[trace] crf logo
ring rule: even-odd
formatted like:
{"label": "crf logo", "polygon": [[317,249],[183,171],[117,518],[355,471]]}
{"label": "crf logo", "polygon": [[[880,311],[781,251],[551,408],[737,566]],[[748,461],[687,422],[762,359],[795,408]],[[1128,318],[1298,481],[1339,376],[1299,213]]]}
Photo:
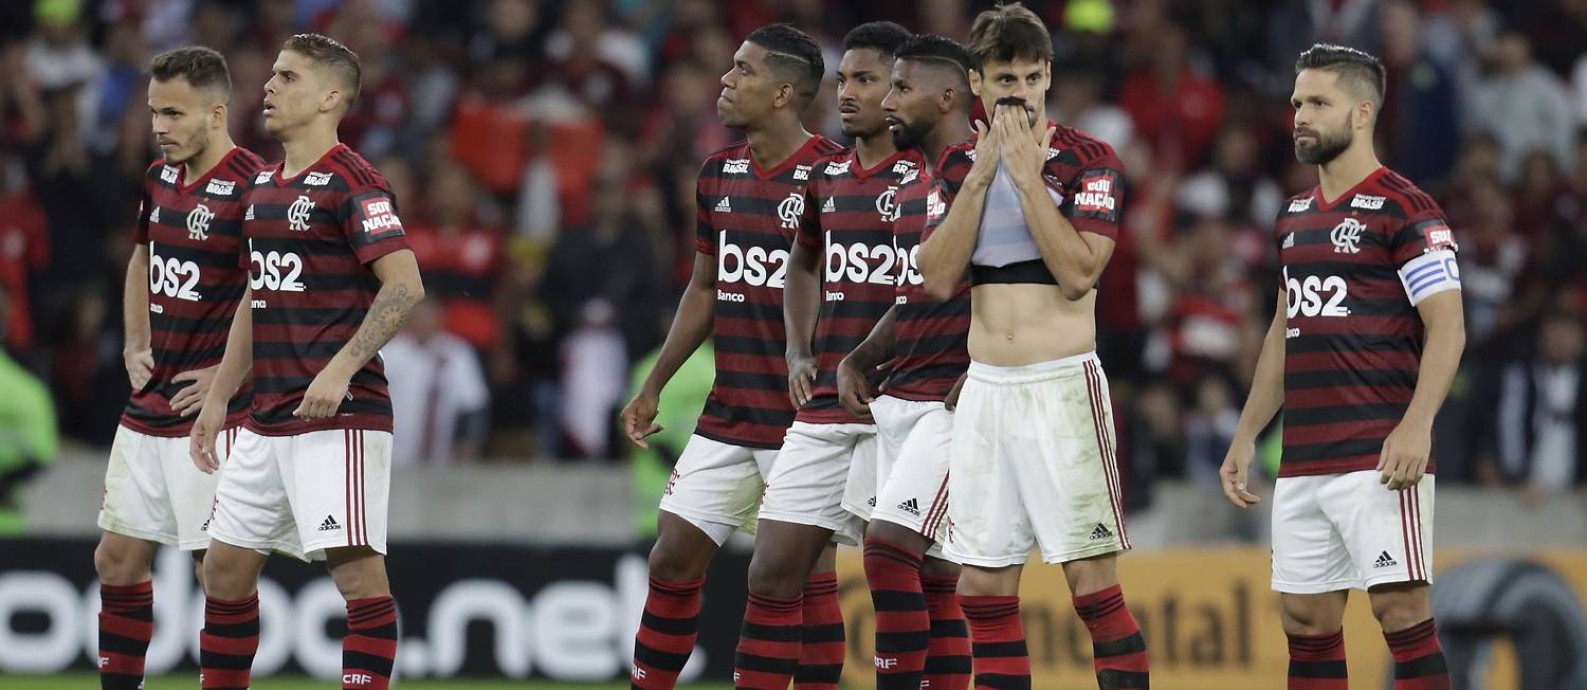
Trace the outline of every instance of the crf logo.
{"label": "crf logo", "polygon": [[207,234],[211,223],[216,214],[204,204],[199,204],[187,215],[186,224],[189,234],[189,239],[193,241],[202,241],[207,240]]}
{"label": "crf logo", "polygon": [[300,195],[290,206],[288,210],[289,227],[292,231],[305,232],[309,230],[308,223],[309,217],[315,206],[315,202],[310,199],[305,195]]}
{"label": "crf logo", "polygon": [[343,675],[342,679],[343,685],[368,685],[372,683],[374,679],[371,675],[359,673],[349,673]]}
{"label": "crf logo", "polygon": [[901,210],[899,205],[895,204],[895,198],[898,186],[889,186],[886,191],[879,195],[876,200],[875,205],[883,222],[892,222],[898,220]]}
{"label": "crf logo", "polygon": [[1359,244],[1362,232],[1366,230],[1366,226],[1355,218],[1346,218],[1332,229],[1330,239],[1334,246],[1335,253],[1345,253],[1352,254],[1359,253]]}
{"label": "crf logo", "polygon": [[799,192],[792,192],[789,196],[780,202],[777,209],[782,229],[793,229],[797,228],[801,217],[804,211],[804,198]]}

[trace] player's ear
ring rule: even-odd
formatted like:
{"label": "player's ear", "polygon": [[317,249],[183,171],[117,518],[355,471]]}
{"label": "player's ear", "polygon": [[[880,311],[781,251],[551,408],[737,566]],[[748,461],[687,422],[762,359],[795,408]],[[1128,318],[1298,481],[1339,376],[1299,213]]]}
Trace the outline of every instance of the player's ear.
{"label": "player's ear", "polygon": [[339,89],[333,88],[326,91],[323,96],[320,108],[321,111],[329,112],[333,111],[342,103],[343,97],[343,92]]}
{"label": "player's ear", "polygon": [[979,68],[973,68],[968,72],[968,76],[971,93],[977,97],[981,97],[982,87],[982,77]]}
{"label": "player's ear", "polygon": [[776,94],[773,100],[773,105],[774,109],[779,109],[787,107],[793,103],[797,96],[797,90],[794,84],[790,82],[785,82],[780,85]]}

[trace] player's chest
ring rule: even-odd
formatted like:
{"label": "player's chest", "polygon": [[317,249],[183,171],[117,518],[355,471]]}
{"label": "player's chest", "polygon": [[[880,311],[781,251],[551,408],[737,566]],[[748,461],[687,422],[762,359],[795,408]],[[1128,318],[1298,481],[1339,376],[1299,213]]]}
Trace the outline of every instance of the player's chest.
{"label": "player's chest", "polygon": [[164,187],[153,189],[149,197],[148,224],[149,241],[160,245],[185,247],[196,251],[235,252],[241,234],[245,209],[239,184],[230,181],[213,180],[186,193]]}
{"label": "player's chest", "polygon": [[342,236],[340,207],[341,199],[339,195],[331,192],[292,186],[276,187],[257,187],[247,195],[244,216],[246,237],[251,241],[297,242],[308,243],[339,240]]}
{"label": "player's chest", "polygon": [[1287,216],[1281,218],[1276,228],[1280,263],[1286,267],[1296,270],[1314,270],[1336,272],[1348,272],[1386,266],[1391,263],[1390,236],[1399,223],[1395,219],[1353,212],[1334,212]]}
{"label": "player's chest", "polygon": [[705,210],[710,226],[729,241],[745,246],[781,247],[785,249],[796,233],[806,210],[806,197],[810,167],[800,165],[772,178],[762,179],[752,174],[725,174],[707,193],[702,201],[708,206]]}

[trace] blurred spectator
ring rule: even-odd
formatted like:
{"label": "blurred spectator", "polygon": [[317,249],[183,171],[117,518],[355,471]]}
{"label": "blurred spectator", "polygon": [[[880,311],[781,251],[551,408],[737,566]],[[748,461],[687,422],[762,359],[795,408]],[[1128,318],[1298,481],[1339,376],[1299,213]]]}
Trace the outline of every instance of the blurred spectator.
{"label": "blurred spectator", "polygon": [[1567,94],[1558,77],[1533,59],[1530,39],[1518,30],[1507,30],[1499,36],[1489,73],[1479,79],[1470,95],[1468,130],[1486,131],[1497,139],[1501,147],[1500,173],[1507,182],[1515,180],[1521,171],[1522,159],[1535,148],[1548,151],[1555,157],[1559,170],[1573,170],[1575,121]]}
{"label": "blurred spectator", "polygon": [[1054,71],[1049,114],[1056,121],[1084,131],[1102,140],[1118,151],[1130,144],[1135,134],[1135,125],[1129,114],[1119,107],[1103,100],[1102,75],[1087,66]]}
{"label": "blurred spectator", "polygon": [[1385,0],[1381,12],[1385,45],[1382,57],[1387,71],[1387,83],[1391,85],[1377,127],[1382,143],[1380,151],[1385,163],[1418,184],[1426,187],[1448,174],[1454,163],[1459,141],[1459,90],[1451,69],[1423,48],[1422,19],[1418,5],[1411,0]]}
{"label": "blurred spectator", "polygon": [[1587,428],[1587,339],[1581,314],[1561,309],[1550,312],[1542,324],[1534,357],[1511,365],[1505,372],[1497,419],[1504,475],[1522,484],[1533,495],[1561,492],[1587,485],[1587,447],[1581,435]]}
{"label": "blurred spectator", "polygon": [[444,328],[477,349],[490,351],[501,343],[497,286],[504,268],[504,250],[501,232],[485,223],[480,209],[481,201],[467,170],[454,163],[443,161],[431,167],[422,205],[414,202],[413,207],[424,209],[411,224],[410,242],[423,272],[427,293],[437,298],[444,307]]}
{"label": "blurred spectator", "polygon": [[58,391],[57,401],[63,434],[95,445],[109,446],[131,391],[123,355],[123,340],[120,334],[106,327],[110,307],[100,289],[95,286],[80,289],[72,298],[65,322],[59,325],[67,332],[56,336],[52,380]]}
{"label": "blurred spectator", "polygon": [[45,130],[45,109],[37,86],[27,68],[28,52],[24,44],[20,42],[0,44],[0,148],[20,148],[33,143]]}
{"label": "blurred spectator", "polygon": [[[1230,126],[1223,129],[1217,137],[1209,166],[1186,178],[1179,187],[1175,205],[1180,211],[1205,216],[1220,216],[1241,227],[1267,227],[1274,222],[1284,196],[1276,183],[1266,176],[1261,164],[1256,140],[1248,129]],[[1270,247],[1262,246],[1259,251],[1266,251]]]}
{"label": "blurred spectator", "polygon": [[615,311],[611,302],[602,298],[591,298],[580,309],[578,326],[562,343],[561,356],[563,367],[560,408],[562,429],[570,443],[565,453],[568,458],[609,458],[615,433],[614,421],[627,388],[625,376],[628,366],[628,358],[620,333],[614,326]]}
{"label": "blurred spectator", "polygon": [[1133,119],[1140,135],[1151,143],[1159,164],[1177,170],[1190,169],[1200,164],[1224,118],[1223,88],[1207,75],[1197,73],[1191,63],[1190,48],[1185,27],[1170,22],[1160,32],[1150,64],[1143,66],[1126,78],[1120,90],[1120,103]]}
{"label": "blurred spectator", "polygon": [[103,59],[87,41],[81,22],[82,3],[76,0],[54,2],[35,2],[36,35],[27,50],[27,69],[32,81],[42,90],[53,91],[89,82],[97,76],[102,68]]}
{"label": "blurred spectator", "polygon": [[34,347],[35,331],[28,286],[46,268],[49,258],[48,228],[44,214],[30,188],[20,161],[0,150],[0,288],[11,295],[8,321],[0,326],[7,333],[2,343],[14,352],[26,355]]}
{"label": "blurred spectator", "polygon": [[395,433],[392,458],[394,468],[420,465],[445,466],[476,458],[481,450],[487,431],[489,397],[486,381],[476,353],[464,340],[442,330],[442,306],[437,300],[426,298],[415,309],[406,327],[381,350],[393,400]]}
{"label": "blurred spectator", "polygon": [[[58,451],[59,442],[55,413],[49,391],[41,381],[0,348],[0,402],[0,534],[18,534],[24,527],[19,505],[21,489],[54,460]],[[10,301],[4,287],[0,285],[0,341],[4,341]]]}

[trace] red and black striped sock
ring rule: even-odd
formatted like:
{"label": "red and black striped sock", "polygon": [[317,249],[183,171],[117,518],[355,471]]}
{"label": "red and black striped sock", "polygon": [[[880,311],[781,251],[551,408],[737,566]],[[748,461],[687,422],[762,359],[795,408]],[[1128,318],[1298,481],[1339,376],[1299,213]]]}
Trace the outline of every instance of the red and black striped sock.
{"label": "red and black striped sock", "polygon": [[204,628],[200,635],[201,689],[206,690],[247,690],[250,684],[251,666],[259,645],[260,626],[258,597],[256,593],[243,600],[229,601],[206,597]]}
{"label": "red and black striped sock", "polygon": [[846,641],[836,572],[830,572],[811,574],[803,592],[803,614],[799,664],[794,677],[794,690],[836,690],[841,678],[846,649]]}
{"label": "red and black striped sock", "polygon": [[1384,634],[1395,663],[1395,690],[1450,690],[1452,683],[1444,654],[1436,634],[1436,623],[1430,619],[1405,630]]}
{"label": "red and black striped sock", "polygon": [[1348,690],[1349,686],[1343,630],[1330,635],[1307,636],[1303,635],[1288,635],[1289,660],[1288,690]]}
{"label": "red and black striped sock", "polygon": [[734,685],[738,690],[786,690],[799,666],[801,647],[801,628],[803,617],[803,597],[783,598],[762,596],[751,593],[748,598],[740,640],[735,657]]}
{"label": "red and black striped sock", "polygon": [[920,690],[927,657],[932,622],[929,616],[920,571],[923,558],[882,539],[868,538],[864,542],[863,563],[876,616],[875,647],[876,690]]}
{"label": "red and black striped sock", "polygon": [[99,615],[99,666],[102,690],[139,690],[143,685],[146,655],[153,632],[153,591],[151,581],[125,586],[101,585],[101,611]]}
{"label": "red and black striped sock", "polygon": [[390,595],[347,601],[348,632],[343,641],[343,690],[387,690],[392,676],[398,644],[398,614],[394,599]]}
{"label": "red and black striped sock", "polygon": [[1031,668],[1026,641],[1020,617],[1020,605],[1018,596],[961,596],[961,605],[970,626],[974,669],[974,685],[977,690],[1031,690]]}
{"label": "red and black striped sock", "polygon": [[1147,648],[1139,627],[1126,605],[1120,585],[1114,585],[1104,590],[1073,598],[1073,606],[1085,624],[1092,639],[1095,670],[1100,690],[1147,690],[1149,686],[1149,668]]}
{"label": "red and black striped sock", "polygon": [[631,676],[631,690],[673,690],[695,646],[702,603],[703,578],[686,582],[670,583],[651,578],[640,627],[636,636]]}
{"label": "red and black striped sock", "polygon": [[969,629],[957,592],[958,577],[953,576],[922,576],[922,583],[931,627],[930,640],[921,690],[968,690],[972,669],[972,653]]}

